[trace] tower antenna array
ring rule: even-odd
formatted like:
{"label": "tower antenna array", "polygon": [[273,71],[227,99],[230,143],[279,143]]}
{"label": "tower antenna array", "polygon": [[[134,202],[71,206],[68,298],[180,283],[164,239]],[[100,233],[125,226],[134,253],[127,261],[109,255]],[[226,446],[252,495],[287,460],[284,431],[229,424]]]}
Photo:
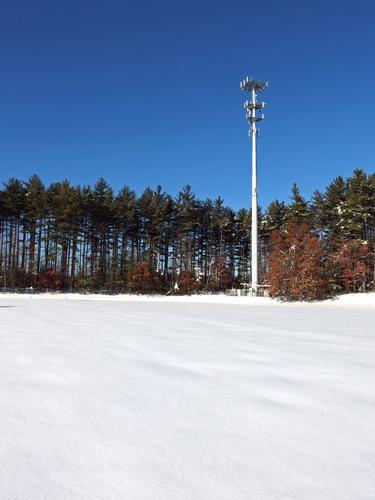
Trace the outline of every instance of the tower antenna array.
{"label": "tower antenna array", "polygon": [[264,119],[264,114],[258,112],[265,108],[265,101],[257,102],[257,94],[268,87],[268,82],[261,82],[248,77],[239,83],[241,91],[249,92],[251,96],[251,100],[246,100],[244,106],[246,113],[246,118],[250,125],[249,134],[252,139],[252,211],[251,234],[251,291],[253,295],[257,295],[259,286],[258,279],[258,197],[257,174],[257,138],[258,134],[257,123]]}

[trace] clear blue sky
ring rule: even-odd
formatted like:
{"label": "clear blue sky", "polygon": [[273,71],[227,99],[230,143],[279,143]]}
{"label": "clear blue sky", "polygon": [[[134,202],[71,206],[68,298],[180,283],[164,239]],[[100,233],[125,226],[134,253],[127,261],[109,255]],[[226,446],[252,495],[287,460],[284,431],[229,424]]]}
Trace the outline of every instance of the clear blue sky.
{"label": "clear blue sky", "polygon": [[91,184],[102,175],[117,189],[126,183],[139,193],[147,186],[160,185],[173,195],[188,182],[200,197],[222,196],[231,207],[248,206],[250,195],[250,144],[242,105],[244,98],[239,89],[239,81],[247,75],[270,81],[270,87],[262,94],[267,106],[259,144],[260,202],[264,207],[274,198],[287,200],[292,182],[297,182],[307,198],[315,188],[323,188],[337,175],[347,176],[358,166],[369,172],[375,171],[375,4],[374,0],[256,1],[183,1],[46,0],[2,2],[0,17],[0,181],[16,176],[24,179],[37,172],[46,183],[67,178],[73,183]]}

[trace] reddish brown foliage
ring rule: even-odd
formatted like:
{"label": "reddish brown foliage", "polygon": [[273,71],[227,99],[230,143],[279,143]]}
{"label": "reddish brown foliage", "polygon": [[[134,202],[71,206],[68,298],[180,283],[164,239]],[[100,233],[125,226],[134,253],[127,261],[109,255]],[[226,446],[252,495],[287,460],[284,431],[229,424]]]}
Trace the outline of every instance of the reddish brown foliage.
{"label": "reddish brown foliage", "polygon": [[373,252],[367,243],[357,240],[347,240],[343,242],[335,244],[335,250],[329,254],[328,264],[333,283],[336,288],[345,290],[347,292],[366,291],[366,283],[369,283],[371,279],[373,260]]}
{"label": "reddish brown foliage", "polygon": [[193,271],[185,270],[180,273],[178,277],[178,291],[182,294],[189,294],[193,292],[201,289],[201,281],[196,275]]}
{"label": "reddish brown foliage", "polygon": [[58,290],[62,288],[63,286],[63,280],[60,273],[52,269],[47,269],[43,274],[40,279],[39,282],[39,286],[40,288],[44,288],[50,290]]}
{"label": "reddish brown foliage", "polygon": [[150,293],[158,291],[160,287],[160,280],[158,275],[150,269],[149,265],[145,261],[141,261],[135,266],[134,270],[130,273],[129,278],[130,284],[130,288],[137,293]]}
{"label": "reddish brown foliage", "polygon": [[288,300],[312,300],[321,298],[325,295],[326,285],[324,277],[323,258],[323,250],[321,242],[311,233],[306,225],[286,225],[284,233],[276,232],[272,235],[272,250],[269,260],[269,264],[270,270],[268,276],[270,296],[279,297]]}
{"label": "reddish brown foliage", "polygon": [[233,275],[227,267],[225,261],[221,258],[217,258],[212,268],[209,283],[210,288],[214,290],[224,290],[233,287]]}

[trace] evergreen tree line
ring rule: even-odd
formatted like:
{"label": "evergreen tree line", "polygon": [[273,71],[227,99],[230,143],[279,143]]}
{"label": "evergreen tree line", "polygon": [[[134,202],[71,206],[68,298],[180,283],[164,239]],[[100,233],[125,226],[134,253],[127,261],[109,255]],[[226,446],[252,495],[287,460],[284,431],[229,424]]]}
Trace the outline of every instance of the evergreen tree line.
{"label": "evergreen tree line", "polygon": [[[174,198],[159,187],[155,189],[148,188],[139,196],[126,186],[116,194],[103,178],[92,187],[73,186],[67,181],[46,185],[35,175],[26,181],[11,178],[0,191],[0,287],[5,290],[27,288],[104,291],[108,292],[131,291],[141,292],[188,293],[195,290],[222,290],[249,282],[250,260],[251,211],[244,209],[236,211],[226,206],[221,198],[199,200],[188,185]],[[318,242],[319,257],[306,260],[320,263],[318,272],[327,293],[348,288],[345,276],[358,263],[362,271],[362,278],[349,282],[353,290],[366,289],[374,285],[373,247],[375,232],[375,174],[369,175],[356,169],[350,178],[337,177],[323,193],[316,191],[310,201],[304,200],[296,184],[292,189],[290,204],[274,200],[263,213],[259,208],[260,262],[260,280],[265,285],[270,285],[271,294],[287,298],[294,297],[286,284],[291,268],[298,275],[297,257],[291,257],[290,249],[302,255],[300,238]],[[325,265],[328,257],[336,260],[336,267]],[[350,270],[339,267],[346,258]],[[284,259],[289,250],[289,260]],[[301,296],[309,299],[311,294]]]}

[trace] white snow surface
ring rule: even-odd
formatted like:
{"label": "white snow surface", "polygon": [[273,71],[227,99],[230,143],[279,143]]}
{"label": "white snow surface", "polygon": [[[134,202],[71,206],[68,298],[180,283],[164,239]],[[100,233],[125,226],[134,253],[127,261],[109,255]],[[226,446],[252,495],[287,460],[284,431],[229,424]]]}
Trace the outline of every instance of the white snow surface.
{"label": "white snow surface", "polygon": [[155,298],[122,296],[114,297],[66,295],[0,295],[0,499],[23,499],[230,500],[234,499],[369,500],[375,497],[375,294],[342,297],[337,300],[311,304],[281,304],[268,299],[220,296]]}

